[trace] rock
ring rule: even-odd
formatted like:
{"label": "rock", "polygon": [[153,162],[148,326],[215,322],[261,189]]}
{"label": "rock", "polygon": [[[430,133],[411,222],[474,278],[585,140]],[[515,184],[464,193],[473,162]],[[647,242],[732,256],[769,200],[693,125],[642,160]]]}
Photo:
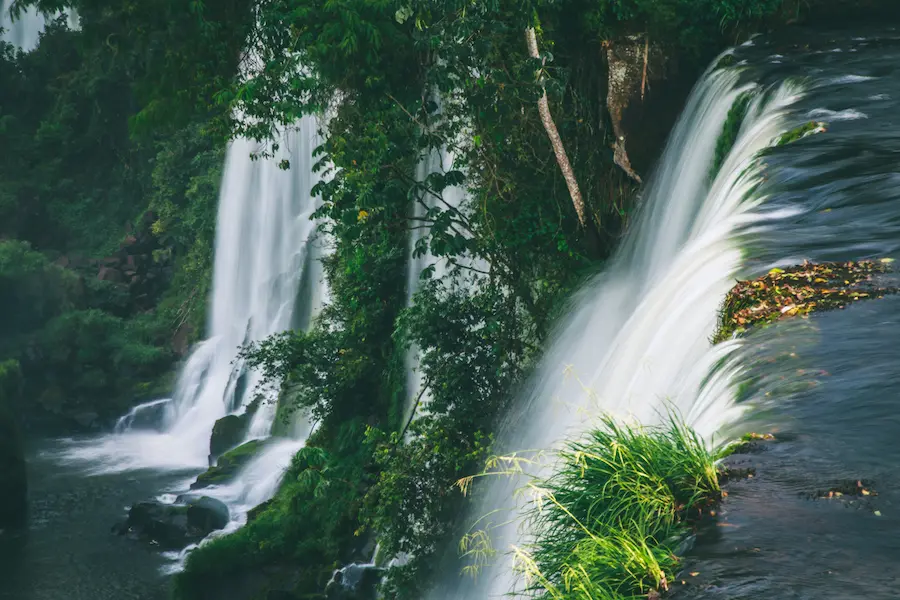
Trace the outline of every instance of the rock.
{"label": "rock", "polygon": [[210,465],[214,464],[215,460],[229,450],[238,446],[245,436],[249,425],[248,420],[239,415],[229,415],[216,421],[214,425],[210,439],[210,453],[209,457]]}
{"label": "rock", "polygon": [[27,513],[27,473],[22,441],[17,423],[8,405],[18,391],[20,379],[18,363],[14,361],[0,362],[0,529],[21,527],[25,524]]}
{"label": "rock", "polygon": [[211,532],[211,531],[225,528],[230,520],[230,515],[228,507],[222,501],[206,496],[204,496],[189,503],[187,513],[187,521],[189,526],[201,531]]}
{"label": "rock", "polygon": [[54,264],[62,268],[67,268],[70,264],[70,260],[68,256],[63,255],[58,258],[54,261]]}
{"label": "rock", "polygon": [[210,439],[209,463],[211,467],[217,458],[229,450],[238,446],[244,439],[249,429],[250,423],[259,406],[259,400],[249,403],[243,415],[229,415],[216,421]]}
{"label": "rock", "polygon": [[73,415],[72,418],[79,426],[85,429],[94,429],[98,427],[99,414],[93,411],[84,411]]}
{"label": "rock", "polygon": [[190,544],[198,542],[215,530],[224,528],[228,523],[230,517],[228,509],[221,501],[209,497],[183,496],[184,504],[165,504],[155,501],[140,502],[133,505],[130,509],[126,520],[113,526],[113,532],[122,535],[129,535],[139,539],[146,540],[164,549],[171,550],[183,549]]}
{"label": "rock", "polygon": [[191,485],[189,489],[198,489],[214,485],[226,483],[235,477],[243,466],[247,464],[265,445],[265,440],[252,440],[227,452],[218,458],[216,465],[211,467],[205,472],[198,476],[197,480]]}
{"label": "rock", "polygon": [[330,600],[375,600],[377,596],[377,586],[384,575],[384,570],[371,564],[350,564],[334,572],[332,578],[325,587],[325,596]]}
{"label": "rock", "polygon": [[129,511],[127,521],[122,525],[118,526],[118,532],[123,532],[159,545],[163,549],[172,550],[181,549],[200,538],[196,536],[191,536],[188,531],[187,506],[166,505],[155,501],[148,501],[134,504]]}

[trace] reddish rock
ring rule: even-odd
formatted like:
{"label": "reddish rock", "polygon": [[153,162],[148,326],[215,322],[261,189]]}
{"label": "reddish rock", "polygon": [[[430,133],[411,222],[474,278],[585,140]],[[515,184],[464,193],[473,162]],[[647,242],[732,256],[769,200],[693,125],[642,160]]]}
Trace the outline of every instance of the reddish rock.
{"label": "reddish rock", "polygon": [[63,255],[59,257],[54,263],[56,265],[63,268],[68,268],[71,262],[68,256]]}

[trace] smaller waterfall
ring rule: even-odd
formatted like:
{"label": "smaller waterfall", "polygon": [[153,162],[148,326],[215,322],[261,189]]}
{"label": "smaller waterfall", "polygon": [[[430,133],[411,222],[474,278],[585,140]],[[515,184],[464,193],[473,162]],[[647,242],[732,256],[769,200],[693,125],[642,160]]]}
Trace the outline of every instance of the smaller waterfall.
{"label": "smaller waterfall", "polygon": [[[74,442],[62,458],[68,462],[87,464],[89,474],[141,469],[193,471],[207,467],[211,432],[216,421],[229,414],[241,414],[261,393],[263,397],[250,422],[246,440],[271,437],[278,398],[277,385],[259,389],[260,375],[246,366],[238,356],[240,346],[292,329],[305,329],[319,312],[328,295],[320,260],[326,249],[311,217],[321,201],[311,193],[317,181],[312,153],[319,141],[316,119],[304,116],[296,128],[283,135],[274,158],[254,160],[251,156],[258,147],[247,139],[236,140],[228,150],[220,196],[208,338],[196,346],[180,372],[172,400],[159,400],[136,407],[119,421],[114,434],[85,442]],[[273,496],[293,456],[303,445],[310,426],[299,422],[291,431],[295,437],[272,438],[230,483],[203,489],[203,494],[220,499],[230,507],[231,523],[221,534],[235,530],[246,522],[247,511]]]}
{"label": "smaller waterfall", "polygon": [[[450,266],[445,258],[435,258],[429,250],[419,256],[414,255],[416,246],[424,236],[419,220],[424,219],[429,209],[459,210],[463,208],[466,195],[465,190],[457,186],[451,186],[442,191],[441,198],[425,191],[420,200],[415,202],[412,208],[414,223],[409,242],[409,254],[407,272],[407,307],[412,305],[414,296],[419,289],[421,275],[426,268],[434,266],[433,278],[440,279],[446,275]],[[404,413],[404,423],[410,420],[421,405],[427,402],[427,390],[423,390],[423,382],[419,367],[419,349],[413,346],[406,356],[407,376],[407,401]],[[453,169],[454,154],[443,148],[439,151],[433,149],[418,163],[416,175],[417,181],[424,182],[432,173],[445,173]]]}
{"label": "smaller waterfall", "polygon": [[[321,266],[322,245],[316,234],[316,224],[311,218],[320,201],[310,193],[317,179],[312,170],[312,153],[318,142],[315,119],[305,116],[297,129],[286,134],[274,159],[251,160],[256,147],[250,140],[238,139],[229,150],[220,198],[209,337],[190,357],[179,379],[174,404],[167,420],[166,431],[180,442],[184,453],[198,460],[208,454],[209,435],[216,420],[247,405],[260,382],[260,374],[249,370],[235,357],[240,346],[306,324],[320,307],[324,297]],[[268,437],[274,420],[276,399],[268,396],[257,411],[250,425],[249,438]],[[286,171],[278,166],[286,160],[292,167]]]}
{"label": "smaller waterfall", "polygon": [[[45,27],[48,17],[32,6],[27,7],[18,18],[13,19],[10,11],[13,0],[0,0],[0,26],[3,30],[0,39],[10,43],[27,53],[37,47],[41,33]],[[67,16],[68,26],[73,29],[78,28],[78,19],[74,12],[69,12]],[[49,18],[57,17],[60,13],[56,13]]]}

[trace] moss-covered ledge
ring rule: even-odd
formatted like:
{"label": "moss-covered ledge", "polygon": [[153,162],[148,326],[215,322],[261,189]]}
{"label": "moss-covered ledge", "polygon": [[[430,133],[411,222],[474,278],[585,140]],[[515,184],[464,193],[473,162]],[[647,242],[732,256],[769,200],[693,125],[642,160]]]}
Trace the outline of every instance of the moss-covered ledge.
{"label": "moss-covered ledge", "polygon": [[878,261],[862,261],[815,263],[808,262],[785,269],[773,269],[763,277],[748,281],[738,281],[726,296],[720,316],[718,329],[711,340],[714,344],[744,333],[751,327],[768,324],[783,318],[842,308],[855,301],[876,298],[900,292],[900,288],[884,285],[877,280],[877,276],[890,272],[892,259],[882,259]]}

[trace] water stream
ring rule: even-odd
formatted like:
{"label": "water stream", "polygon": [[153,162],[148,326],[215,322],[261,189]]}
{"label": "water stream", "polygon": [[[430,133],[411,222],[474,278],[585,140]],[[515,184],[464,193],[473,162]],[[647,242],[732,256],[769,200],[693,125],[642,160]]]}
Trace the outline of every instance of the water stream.
{"label": "water stream", "polygon": [[[864,33],[791,32],[791,39],[758,39],[735,50],[736,67],[709,70],[695,88],[643,196],[641,212],[609,266],[574,298],[529,388],[506,419],[499,441],[507,451],[548,450],[585,431],[602,411],[651,425],[673,408],[708,439],[751,429],[774,431],[786,441],[748,460],[761,475],[735,486],[716,525],[701,534],[689,559],[691,573],[676,596],[741,598],[897,597],[897,578],[892,568],[900,549],[894,533],[900,522],[900,455],[897,398],[900,380],[900,298],[888,298],[759,331],[742,340],[709,346],[720,302],[736,277],[752,277],[801,260],[853,260],[900,255],[900,123],[895,115],[900,91],[900,35],[888,30]],[[305,119],[283,141],[275,159],[252,161],[253,143],[239,139],[229,149],[220,200],[214,281],[207,340],[195,347],[181,371],[173,397],[141,405],[122,418],[113,433],[98,438],[42,441],[31,450],[32,516],[28,531],[16,538],[0,537],[0,598],[15,600],[163,598],[160,555],[106,532],[130,502],[166,492],[181,492],[207,464],[210,432],[217,418],[246,410],[259,379],[236,359],[238,346],[290,328],[305,328],[327,297],[319,260],[324,249],[310,218],[319,200],[313,196],[312,150],[318,142],[315,120]],[[272,495],[305,434],[300,426],[297,435],[272,441],[233,483],[203,491],[228,503],[233,518],[226,532],[242,525],[247,511]],[[480,493],[471,517],[489,529],[498,551],[530,539],[517,520],[523,499],[513,494],[522,480],[494,478]],[[509,561],[501,557],[476,580],[462,576],[455,546],[442,557],[444,576],[429,596],[431,600],[497,598],[519,589]],[[731,105],[743,91],[755,94],[748,116],[717,177],[709,179],[716,143]],[[815,500],[815,493],[846,480],[866,480],[879,495],[856,503]],[[30,13],[2,35],[25,49],[34,48],[44,20]],[[812,119],[827,122],[827,132],[772,150],[778,134]],[[275,416],[274,396],[253,417],[247,438],[270,437]],[[411,259],[408,280],[411,298],[421,272],[434,258]],[[448,155],[436,153],[421,164],[419,177],[448,166]],[[409,357],[411,403],[421,388],[414,354]],[[10,25],[3,0],[2,23]]]}
{"label": "water stream", "polygon": [[[278,391],[260,387],[260,376],[237,357],[240,346],[289,329],[306,329],[328,296],[320,259],[325,249],[311,217],[320,201],[311,191],[317,180],[311,155],[318,142],[317,121],[308,116],[284,135],[274,158],[253,160],[258,145],[238,138],[228,149],[220,197],[208,338],[196,346],[180,371],[173,398],[153,401],[135,408],[120,420],[113,434],[87,440],[72,440],[60,457],[64,463],[96,476],[136,470],[186,470],[192,474],[174,488],[157,492],[184,492],[194,475],[208,466],[211,432],[216,421],[229,414],[242,414],[255,399],[263,398],[249,422],[246,440],[268,438],[274,431]],[[232,520],[226,532],[243,525],[248,510],[273,496],[293,455],[302,445],[309,428],[300,422],[291,429],[293,436],[271,440],[246,466],[232,483],[204,489],[204,493],[228,504]],[[279,166],[288,160],[288,170]]]}

